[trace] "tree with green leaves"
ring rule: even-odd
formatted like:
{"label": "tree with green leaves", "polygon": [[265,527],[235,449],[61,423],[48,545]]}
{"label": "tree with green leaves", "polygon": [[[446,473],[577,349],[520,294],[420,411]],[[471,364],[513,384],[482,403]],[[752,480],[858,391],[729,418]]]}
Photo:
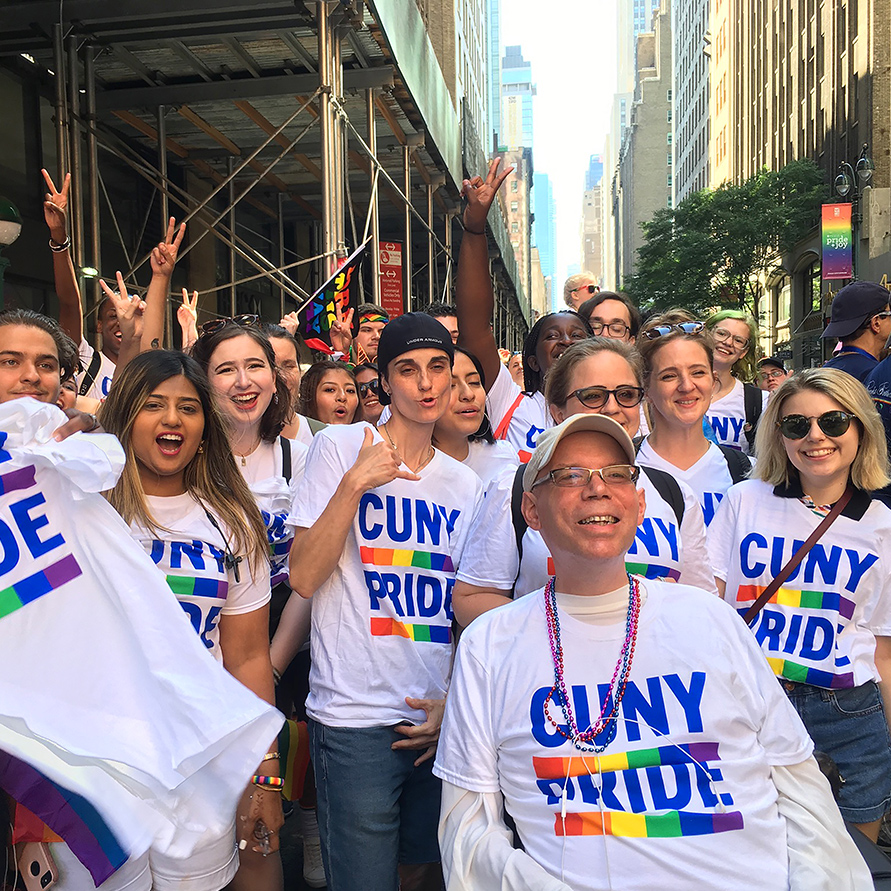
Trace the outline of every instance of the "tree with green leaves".
{"label": "tree with green leaves", "polygon": [[797,160],[778,171],[762,170],[740,184],[726,183],[716,189],[696,192],[673,208],[660,209],[649,222],[643,224],[645,240],[639,251],[634,275],[625,284],[625,289],[644,310],[662,310],[679,306],[699,315],[716,306],[745,309],[759,322],[763,278],[777,267],[783,253],[788,251],[818,224],[820,205],[826,193],[822,171],[810,160]]}

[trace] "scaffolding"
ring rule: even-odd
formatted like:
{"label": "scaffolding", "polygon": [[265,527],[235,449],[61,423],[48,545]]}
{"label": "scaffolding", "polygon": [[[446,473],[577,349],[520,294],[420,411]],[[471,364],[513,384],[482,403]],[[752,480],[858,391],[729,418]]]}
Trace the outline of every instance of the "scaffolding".
{"label": "scaffolding", "polygon": [[[99,0],[67,0],[61,7],[53,0],[8,3],[0,43],[3,62],[40,73],[52,106],[57,173],[71,172],[72,247],[76,268],[93,267],[109,278],[119,262],[130,286],[140,291],[140,274],[170,215],[189,223],[187,240],[178,259],[178,275],[200,294],[199,310],[206,316],[247,311],[244,300],[262,300],[265,315],[299,309],[349,252],[370,237],[372,245],[365,300],[380,304],[380,241],[402,244],[403,305],[406,311],[452,298],[462,177],[460,157],[480,158],[479,147],[462,145],[462,128],[440,126],[455,109],[416,100],[423,79],[400,59],[385,26],[403,0],[316,0],[306,3],[272,0],[251,6],[231,0],[212,3],[131,0],[114,19]],[[495,334],[500,344],[518,349],[531,320],[527,297],[520,286],[501,213],[490,219],[490,256],[496,291]],[[138,215],[120,208],[121,185],[134,175],[148,195]],[[98,281],[81,278],[88,314],[99,302]],[[167,318],[170,339],[176,298],[171,296]]]}

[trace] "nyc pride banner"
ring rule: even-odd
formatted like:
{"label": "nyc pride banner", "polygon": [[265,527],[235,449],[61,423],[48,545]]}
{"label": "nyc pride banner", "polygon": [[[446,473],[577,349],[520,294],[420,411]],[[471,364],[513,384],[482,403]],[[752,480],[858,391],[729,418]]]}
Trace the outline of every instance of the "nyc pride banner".
{"label": "nyc pride banner", "polygon": [[850,279],[853,275],[852,258],[852,235],[851,204],[847,203],[822,204],[822,280]]}

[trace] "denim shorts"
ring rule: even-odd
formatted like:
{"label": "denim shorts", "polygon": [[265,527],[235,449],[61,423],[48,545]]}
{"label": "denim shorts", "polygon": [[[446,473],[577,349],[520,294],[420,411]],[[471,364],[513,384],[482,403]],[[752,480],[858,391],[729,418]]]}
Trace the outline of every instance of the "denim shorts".
{"label": "denim shorts", "polygon": [[440,860],[437,836],[441,797],[441,782],[432,774],[433,758],[415,768],[414,762],[423,752],[409,749],[391,750],[392,743],[406,738],[392,727],[348,728],[329,727],[310,720],[308,724],[318,799],[318,816],[322,853],[329,891],[395,891],[398,887],[398,864],[436,863]]}
{"label": "denim shorts", "polygon": [[840,812],[851,823],[867,823],[880,819],[891,807],[891,739],[878,686],[873,682],[847,689],[831,690],[779,679],[814,742],[816,750],[823,752],[834,760],[844,781],[838,800]]}

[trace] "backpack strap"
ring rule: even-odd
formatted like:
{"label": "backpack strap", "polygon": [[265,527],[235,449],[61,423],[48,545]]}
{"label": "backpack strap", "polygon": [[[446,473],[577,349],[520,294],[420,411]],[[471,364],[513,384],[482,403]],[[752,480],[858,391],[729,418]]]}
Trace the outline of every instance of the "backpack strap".
{"label": "backpack strap", "polygon": [[748,383],[744,383],[744,403],[745,421],[744,434],[748,442],[750,447],[754,444],[756,430],[763,408],[763,391],[757,387]]}
{"label": "backpack strap", "polygon": [[752,466],[749,458],[741,451],[726,445],[719,444],[718,446],[722,452],[730,474],[733,484],[739,483],[747,478]]}
{"label": "backpack strap", "polygon": [[670,473],[654,468],[643,466],[639,467],[646,475],[664,501],[670,505],[676,517],[679,529],[683,520],[685,509],[683,494],[677,481]]}
{"label": "backpack strap", "polygon": [[304,416],[305,419],[313,436],[314,436],[328,425],[316,419]]}
{"label": "backpack strap", "polygon": [[99,351],[94,349],[92,358],[88,367],[85,373],[78,392],[80,396],[85,396],[95,382],[101,366],[101,355]]}
{"label": "backpack strap", "polygon": [[494,438],[497,440],[506,440],[507,434],[510,422],[516,410],[520,405],[525,394],[521,392],[505,414],[498,426],[494,432]]}
{"label": "backpack strap", "polygon": [[290,484],[292,472],[292,458],[291,441],[284,437],[279,436],[279,442],[282,453],[282,475]]}

